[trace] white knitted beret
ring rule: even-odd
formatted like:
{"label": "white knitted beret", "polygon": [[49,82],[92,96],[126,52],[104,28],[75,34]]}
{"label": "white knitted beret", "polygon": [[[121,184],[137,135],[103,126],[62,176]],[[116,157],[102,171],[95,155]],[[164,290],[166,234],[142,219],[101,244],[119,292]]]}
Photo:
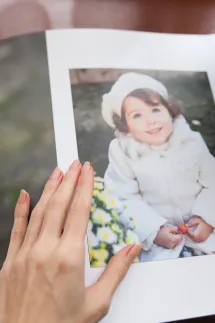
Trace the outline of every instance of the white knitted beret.
{"label": "white knitted beret", "polygon": [[144,75],[139,73],[129,72],[119,77],[119,78],[112,87],[109,93],[103,95],[102,102],[102,115],[105,121],[110,127],[114,128],[115,126],[113,122],[113,114],[115,113],[121,116],[121,110],[123,101],[127,96],[131,92],[138,89],[149,89],[154,91],[161,95],[165,100],[168,100],[168,93],[166,87],[160,82],[147,75]]}

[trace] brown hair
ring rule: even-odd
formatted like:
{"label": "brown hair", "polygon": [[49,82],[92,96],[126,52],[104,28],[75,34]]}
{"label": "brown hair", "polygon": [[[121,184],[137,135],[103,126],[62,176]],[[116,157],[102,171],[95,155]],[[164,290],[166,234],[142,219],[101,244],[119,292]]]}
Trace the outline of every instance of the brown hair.
{"label": "brown hair", "polygon": [[123,133],[129,133],[124,109],[124,102],[126,98],[131,97],[131,96],[139,99],[143,101],[147,104],[151,106],[157,106],[161,104],[166,107],[172,118],[174,119],[179,116],[181,112],[180,108],[177,103],[172,100],[170,100],[166,101],[163,97],[156,92],[152,90],[148,89],[137,89],[128,94],[124,100],[122,105],[122,109],[121,118],[118,114],[114,113],[113,116],[113,121],[115,125],[116,129]]}

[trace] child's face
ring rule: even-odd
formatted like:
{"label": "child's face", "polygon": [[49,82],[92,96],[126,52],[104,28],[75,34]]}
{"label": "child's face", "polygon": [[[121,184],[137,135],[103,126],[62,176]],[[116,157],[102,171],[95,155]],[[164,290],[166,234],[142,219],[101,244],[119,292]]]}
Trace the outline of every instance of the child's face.
{"label": "child's face", "polygon": [[172,132],[173,128],[173,124],[172,119],[167,108],[160,103],[156,106],[152,106],[147,104],[143,101],[137,98],[130,96],[125,99],[124,104],[124,110],[127,124],[129,131],[135,139],[148,144],[152,145],[157,146],[161,145],[165,143]]}

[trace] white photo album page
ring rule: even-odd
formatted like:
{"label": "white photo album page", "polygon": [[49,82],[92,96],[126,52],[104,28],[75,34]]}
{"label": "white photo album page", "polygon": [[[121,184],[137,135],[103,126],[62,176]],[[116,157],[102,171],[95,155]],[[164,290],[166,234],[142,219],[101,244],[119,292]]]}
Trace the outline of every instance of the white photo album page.
{"label": "white photo album page", "polygon": [[128,244],[141,243],[143,248],[115,295],[110,312],[102,322],[128,323],[133,322],[163,322],[214,314],[215,310],[214,292],[215,288],[214,272],[215,268],[215,85],[215,36],[173,35],[123,31],[82,29],[74,30],[48,31],[46,35],[58,166],[66,171],[73,160],[79,158],[81,162],[89,161],[94,168],[95,174],[94,188],[86,242],[86,285],[93,283],[99,276],[111,258],[121,249]]}

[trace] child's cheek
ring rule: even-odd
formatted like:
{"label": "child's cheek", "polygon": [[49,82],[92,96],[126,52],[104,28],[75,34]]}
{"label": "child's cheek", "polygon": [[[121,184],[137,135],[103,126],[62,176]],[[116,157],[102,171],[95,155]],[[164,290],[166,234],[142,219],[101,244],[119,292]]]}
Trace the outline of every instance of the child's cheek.
{"label": "child's cheek", "polygon": [[141,132],[145,132],[146,130],[146,124],[144,119],[142,118],[138,119],[137,119],[134,125],[134,128],[137,130],[135,131]]}
{"label": "child's cheek", "polygon": [[164,138],[165,136],[166,138],[166,139],[170,136],[173,130],[172,124],[168,123],[170,124],[166,124],[163,129]]}
{"label": "child's cheek", "polygon": [[141,127],[137,127],[134,129],[133,130],[131,134],[132,134],[134,138],[143,142],[147,141],[148,137],[147,139],[147,134],[143,128],[144,127],[139,126]]}

